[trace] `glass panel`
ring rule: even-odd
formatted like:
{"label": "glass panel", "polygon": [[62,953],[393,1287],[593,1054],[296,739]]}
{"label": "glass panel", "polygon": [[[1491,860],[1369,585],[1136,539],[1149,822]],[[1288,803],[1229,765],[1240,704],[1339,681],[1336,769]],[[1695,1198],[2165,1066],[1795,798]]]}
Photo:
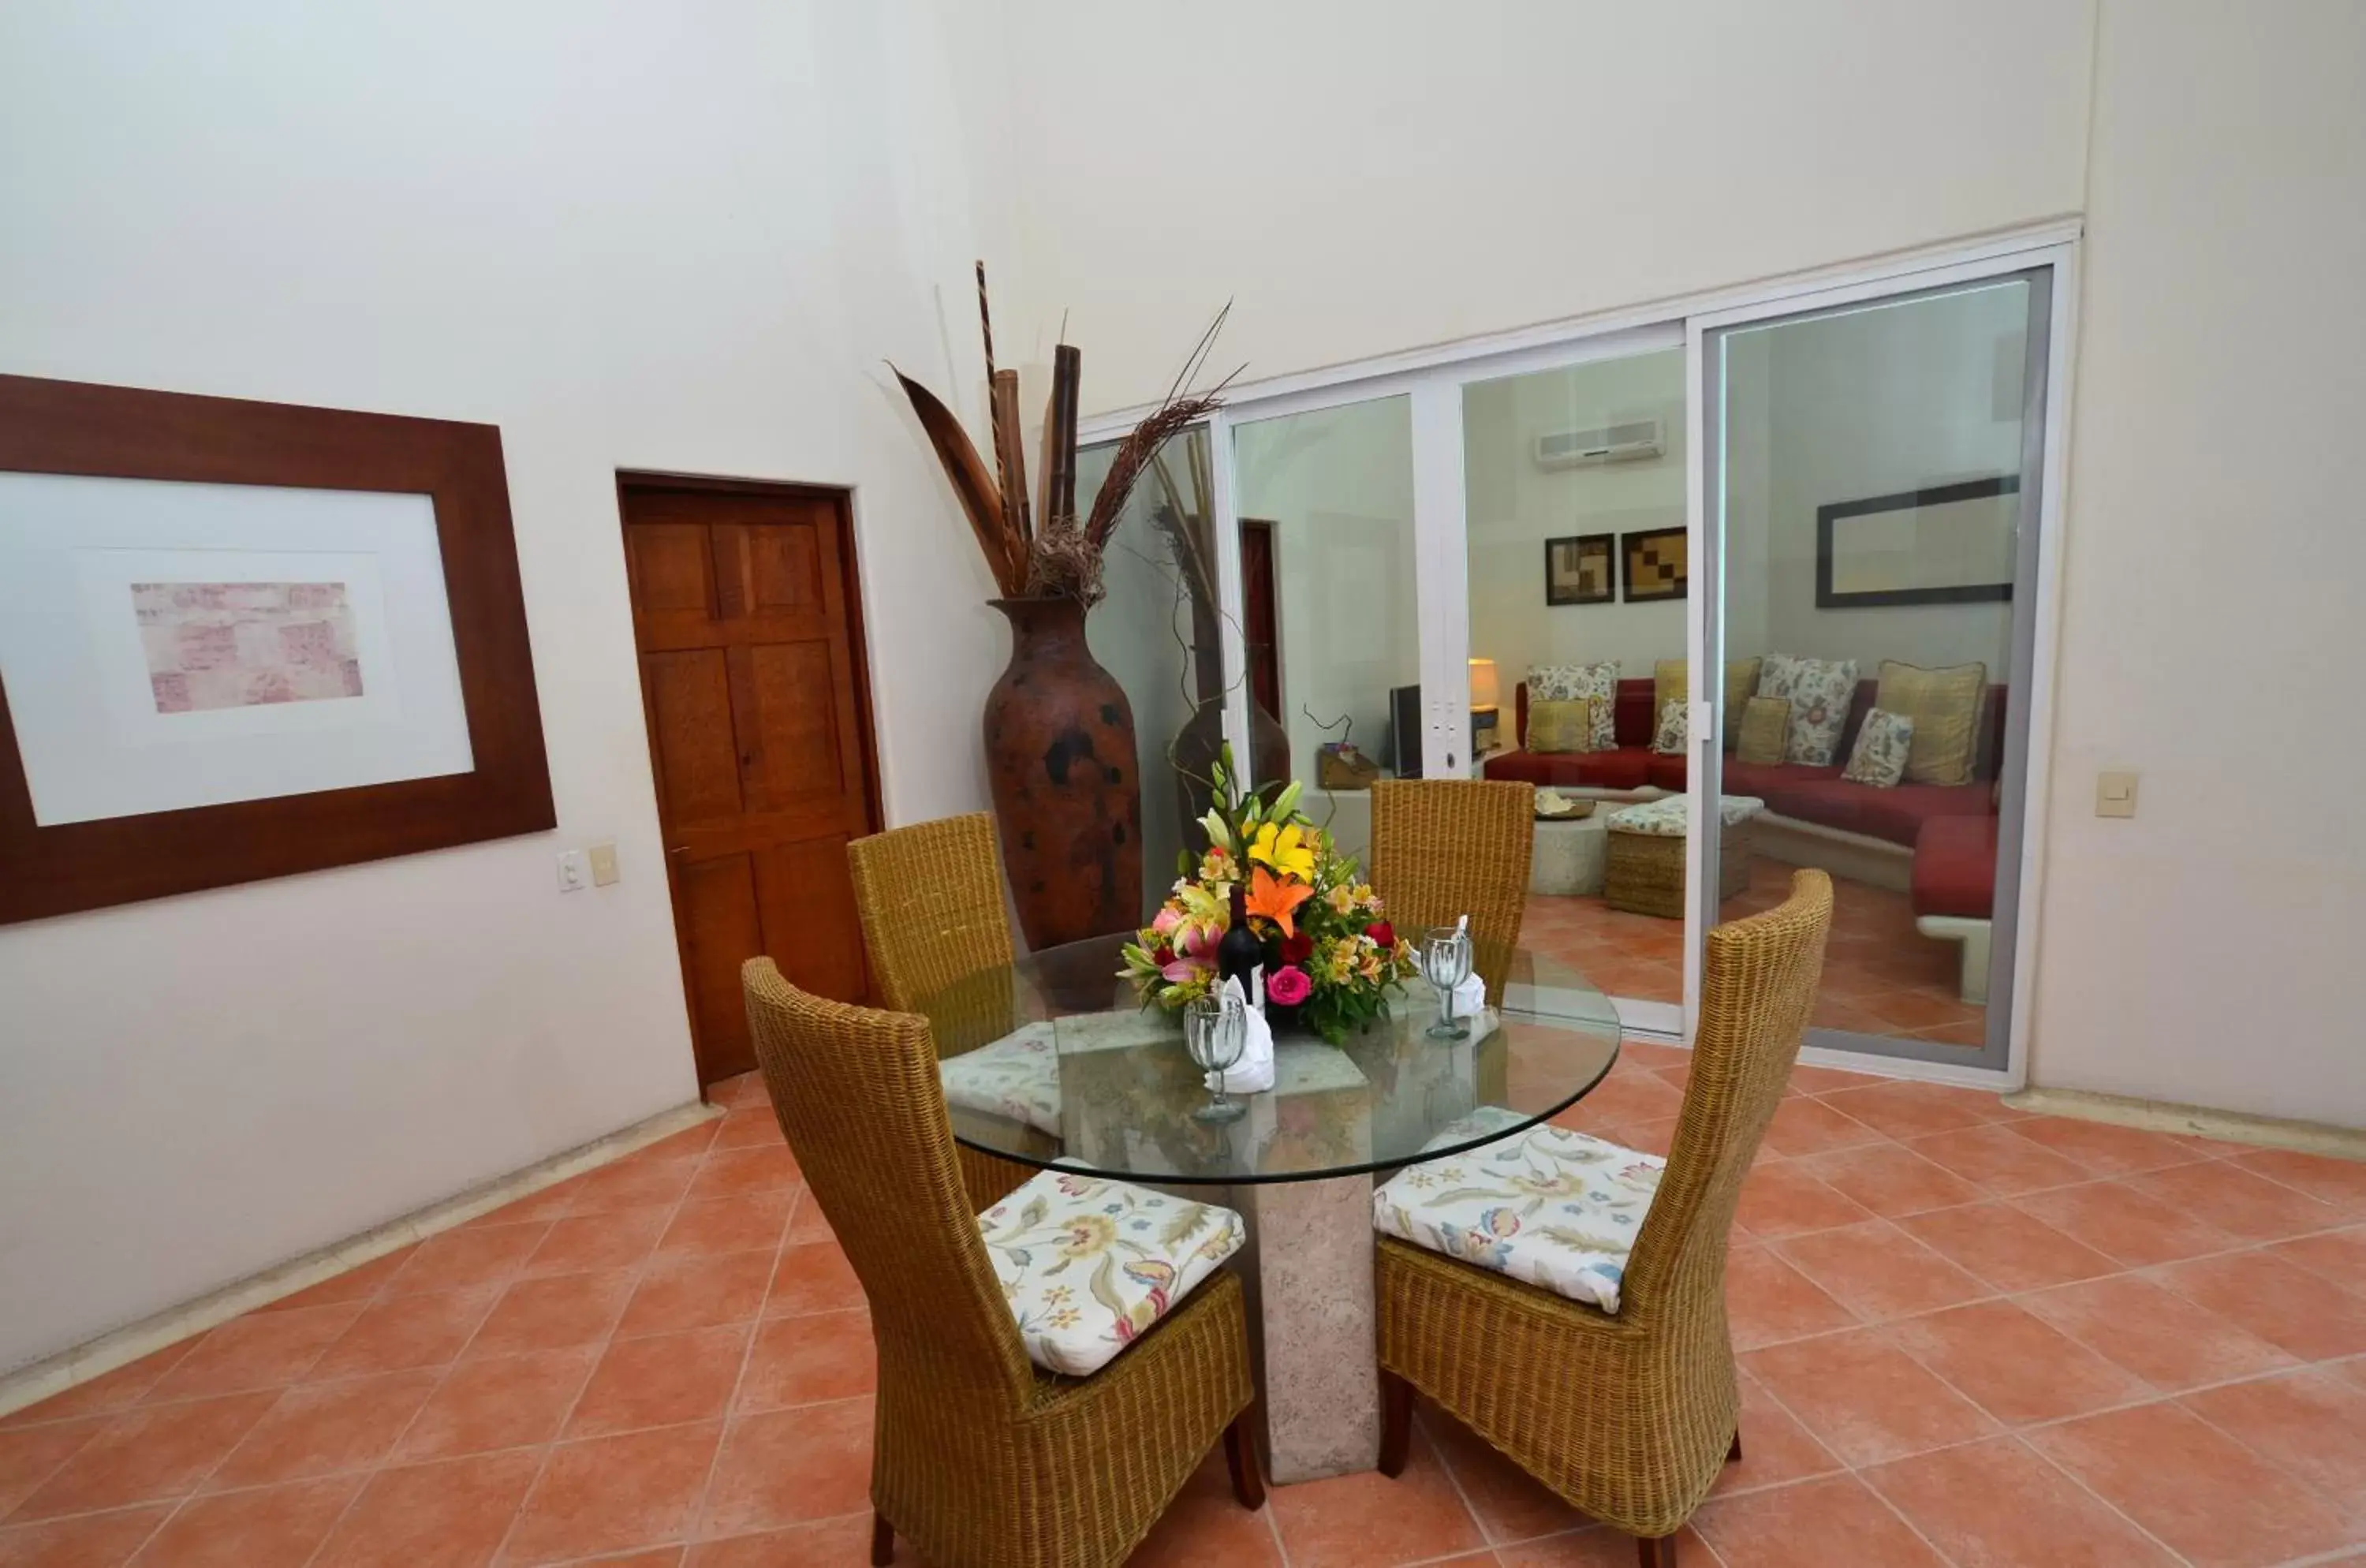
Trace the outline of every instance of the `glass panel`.
{"label": "glass panel", "polygon": [[2017,642],[2012,602],[2037,476],[2024,470],[2024,367],[2044,350],[2042,326],[2033,333],[2033,282],[2024,276],[1711,334],[1708,368],[1721,445],[1712,502],[1723,514],[1722,641],[1727,658],[1763,658],[1755,709],[1732,725],[1741,747],[1725,760],[1723,793],[1763,800],[1767,810],[1724,840],[1752,856],[1748,893],[1724,907],[1728,916],[1772,903],[1790,865],[1817,865],[1833,874],[1838,905],[1815,1025],[1849,1034],[1820,1043],[1961,1060],[1986,1045],[2001,802],[2019,798],[2000,778]]}
{"label": "glass panel", "polygon": [[1251,707],[1259,779],[1301,778],[1308,817],[1329,827],[1343,852],[1369,861],[1369,779],[1358,785],[1351,759],[1321,756],[1321,748],[1345,744],[1385,774],[1411,774],[1420,771],[1419,660],[1410,403],[1400,396],[1236,425],[1234,491],[1242,531],[1244,630],[1250,651]]}
{"label": "glass panel", "polygon": [[[1463,396],[1472,711],[1487,776],[1527,779],[1572,805],[1569,817],[1538,820],[1524,942],[1577,965],[1606,992],[1638,1000],[1681,1003],[1686,898],[1681,839],[1649,844],[1610,864],[1606,816],[1625,805],[1684,788],[1686,761],[1680,737],[1659,735],[1661,697],[1673,698],[1684,684],[1686,467],[1684,352],[1681,348],[1470,384]],[[1593,712],[1568,699],[1579,689],[1608,694],[1607,736],[1596,736]]]}
{"label": "glass panel", "polygon": [[[1142,785],[1145,922],[1166,897],[1184,842],[1185,824],[1206,806],[1189,807],[1190,793],[1176,759],[1194,754],[1211,757],[1221,738],[1222,703],[1213,559],[1210,545],[1212,511],[1207,431],[1197,427],[1170,441],[1130,496],[1103,558],[1106,599],[1087,620],[1087,643],[1095,658],[1119,680],[1132,707]],[[1112,442],[1082,448],[1078,455],[1078,507],[1088,512],[1119,445]]]}

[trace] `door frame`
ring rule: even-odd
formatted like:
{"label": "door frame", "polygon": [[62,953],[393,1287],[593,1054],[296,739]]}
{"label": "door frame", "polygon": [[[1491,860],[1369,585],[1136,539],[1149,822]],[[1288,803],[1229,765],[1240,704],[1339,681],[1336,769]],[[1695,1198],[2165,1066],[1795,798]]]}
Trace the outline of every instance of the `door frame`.
{"label": "door frame", "polygon": [[693,1048],[694,1075],[700,1076],[702,1099],[706,1088],[699,1064],[705,1058],[690,991],[691,961],[673,853],[664,845],[665,818],[659,784],[658,743],[640,653],[631,589],[627,495],[632,491],[672,491],[771,500],[822,501],[830,503],[839,526],[841,590],[845,597],[857,735],[865,762],[865,807],[871,821],[882,829],[885,824],[868,647],[866,607],[859,559],[851,487],[620,468],[614,477],[617,513],[617,542],[626,573],[628,636],[632,641],[648,756],[651,809],[658,821],[685,1021]]}
{"label": "door frame", "polygon": [[[1865,299],[1918,290],[1950,279],[2053,267],[2034,637],[2030,662],[2018,887],[2008,942],[2014,972],[2006,1062],[1996,1067],[1808,1048],[1802,1060],[1999,1090],[2024,1083],[2050,799],[2067,426],[2076,355],[2079,261],[2084,219],[2072,217],[1667,299],[1649,304],[1454,340],[1234,385],[1209,420],[1227,739],[1240,756],[1250,754],[1233,438],[1234,425],[1403,394],[1412,401],[1421,660],[1431,744],[1459,753],[1468,746],[1467,522],[1461,469],[1440,463],[1451,408],[1451,452],[1460,455],[1459,389],[1465,384],[1684,345],[1686,352],[1686,413],[1696,457],[1688,466],[1687,544],[1696,559],[1704,547],[1701,324],[1793,313],[1853,291]],[[1704,928],[1697,909],[1687,913],[1684,1004],[1621,1008],[1629,1030],[1690,1043],[1697,1021]],[[1138,403],[1079,421],[1080,442],[1120,439],[1156,406]],[[1687,593],[1688,658],[1704,647],[1704,592]],[[1688,848],[1687,875],[1698,886],[1698,838]],[[1696,705],[1693,733],[1708,735]]]}

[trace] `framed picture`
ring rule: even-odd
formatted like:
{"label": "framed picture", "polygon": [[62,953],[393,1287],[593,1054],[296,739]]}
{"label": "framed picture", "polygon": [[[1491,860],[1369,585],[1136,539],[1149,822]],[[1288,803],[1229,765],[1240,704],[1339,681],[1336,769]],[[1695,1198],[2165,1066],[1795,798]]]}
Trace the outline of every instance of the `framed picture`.
{"label": "framed picture", "polygon": [[1546,602],[1549,606],[1610,603],[1616,600],[1613,534],[1599,534],[1547,539],[1545,543],[1545,578]]}
{"label": "framed picture", "polygon": [[1683,526],[1629,533],[1621,536],[1625,603],[1637,603],[1682,600],[1686,597],[1688,581],[1686,531]]}
{"label": "framed picture", "polygon": [[2019,476],[2005,475],[1821,506],[1818,510],[1816,603],[1821,609],[2004,601],[2011,597],[2020,517]]}
{"label": "framed picture", "polygon": [[0,376],[0,924],[546,829],[555,826],[497,428]]}

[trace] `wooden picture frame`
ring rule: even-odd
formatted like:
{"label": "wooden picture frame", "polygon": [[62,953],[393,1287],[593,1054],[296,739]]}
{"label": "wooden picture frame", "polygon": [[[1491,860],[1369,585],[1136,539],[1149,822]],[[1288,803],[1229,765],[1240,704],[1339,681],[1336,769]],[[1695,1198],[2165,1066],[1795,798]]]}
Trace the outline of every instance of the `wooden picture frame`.
{"label": "wooden picture frame", "polygon": [[6,692],[0,690],[0,925],[548,829],[556,823],[497,427],[0,375],[0,470],[28,475],[99,477],[304,491],[388,492],[429,498],[471,765],[467,772],[85,820],[40,823]]}
{"label": "wooden picture frame", "polygon": [[1602,533],[1545,539],[1545,601],[1548,606],[1575,605],[1614,603],[1617,598],[1616,535]]}
{"label": "wooden picture frame", "polygon": [[[2009,474],[1820,506],[1817,513],[1816,603],[1819,608],[1847,608],[2000,602],[2011,599],[2019,507],[2019,476]],[[1971,557],[1987,556],[1984,577],[1975,560],[1930,547],[1931,541],[1887,540],[1887,565],[1875,566],[1869,550],[1853,571],[1842,534],[1853,520],[1904,513],[1917,514],[1907,529],[1920,525],[1925,513],[1935,513],[1943,533],[1955,534]],[[1919,567],[1945,581],[1917,582],[1907,580]],[[1877,587],[1860,585],[1868,578],[1882,580]]]}
{"label": "wooden picture frame", "polygon": [[1620,554],[1624,602],[1631,604],[1683,601],[1688,594],[1688,568],[1686,529],[1681,526],[1622,534]]}

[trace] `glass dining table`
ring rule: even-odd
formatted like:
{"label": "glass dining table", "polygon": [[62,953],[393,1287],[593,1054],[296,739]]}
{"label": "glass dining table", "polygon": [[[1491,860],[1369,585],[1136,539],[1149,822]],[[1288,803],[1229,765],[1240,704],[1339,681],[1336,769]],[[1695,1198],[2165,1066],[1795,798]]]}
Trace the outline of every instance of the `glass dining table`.
{"label": "glass dining table", "polygon": [[1194,1116],[1211,1094],[1185,1049],[1179,1016],[1142,1007],[1130,982],[1119,976],[1122,934],[1050,948],[969,976],[921,1001],[937,1043],[953,1135],[963,1145],[1038,1168],[1060,1167],[1173,1190],[1238,1210],[1246,1221],[1248,1244],[1234,1262],[1246,1287],[1269,1472],[1281,1483],[1374,1468],[1380,1434],[1372,1269],[1371,1190],[1394,1168],[1460,1152],[1529,1127],[1570,1107],[1605,1078],[1617,1058],[1620,1030],[1613,1004],[1566,962],[1524,949],[1479,953],[1478,969],[1503,976],[1459,1039],[1437,1039],[1438,997],[1417,979],[1392,998],[1387,1017],[1334,1044],[1308,1032],[1276,1030],[1274,1087],[1245,1097],[1245,1115],[1221,1123]]}

